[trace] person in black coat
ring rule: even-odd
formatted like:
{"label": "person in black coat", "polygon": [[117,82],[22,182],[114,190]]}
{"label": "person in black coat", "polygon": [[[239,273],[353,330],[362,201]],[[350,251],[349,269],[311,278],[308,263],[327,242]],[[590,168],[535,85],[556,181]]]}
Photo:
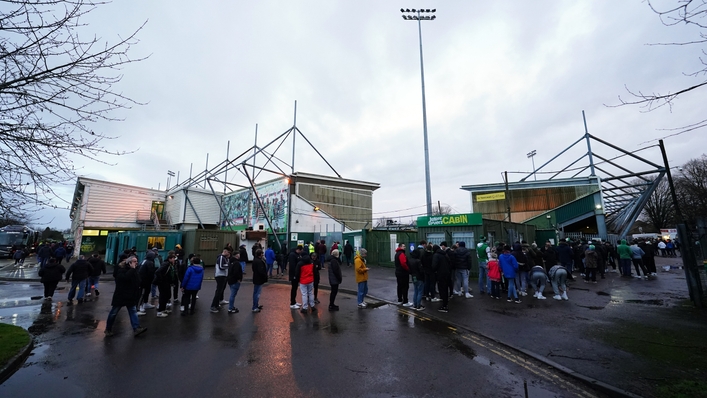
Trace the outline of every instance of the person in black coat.
{"label": "person in black coat", "polygon": [[230,293],[228,309],[229,314],[237,313],[240,311],[235,306],[235,298],[239,290],[241,283],[243,279],[243,274],[239,262],[239,253],[237,252],[229,258],[229,264],[227,276],[227,283],[230,289]]}
{"label": "person in black coat", "polygon": [[159,303],[156,317],[165,317],[172,311],[167,309],[167,304],[171,301],[172,287],[177,281],[176,269],[177,265],[177,258],[175,254],[170,254],[165,262],[155,272],[152,284],[157,286],[159,293]]}
{"label": "person in black coat", "polygon": [[107,318],[105,333],[107,337],[113,336],[112,328],[117,314],[122,307],[126,307],[128,311],[134,334],[137,337],[148,329],[140,326],[137,314],[138,292],[140,288],[140,278],[136,269],[138,262],[136,257],[131,256],[125,261],[120,263],[117,267],[115,282],[115,288],[111,305],[113,306]]}
{"label": "person in black coat", "polygon": [[296,298],[299,284],[296,274],[296,270],[302,251],[302,246],[298,245],[298,246],[290,251],[287,262],[289,268],[288,279],[291,283],[290,306],[291,309],[300,309],[301,306],[296,302]]}
{"label": "person in black coat", "polygon": [[347,241],[344,247],[344,254],[346,261],[347,266],[351,267],[353,257],[354,255],[354,251],[353,247],[350,242]]}
{"label": "person in black coat", "polygon": [[441,242],[440,246],[434,245],[433,248],[434,253],[432,266],[436,276],[439,291],[442,301],[442,307],[438,309],[441,312],[448,312],[449,290],[451,284],[452,272],[452,266],[447,253],[447,242]]}
{"label": "person in black coat", "polygon": [[52,257],[44,267],[39,270],[38,274],[41,278],[41,282],[44,286],[44,300],[51,300],[58,284],[62,280],[62,276],[65,272],[65,268],[54,259]]}
{"label": "person in black coat", "polygon": [[77,297],[77,301],[81,304],[84,300],[84,292],[85,283],[89,276],[93,271],[91,264],[81,255],[78,260],[69,267],[66,273],[66,280],[68,283],[71,277],[71,287],[68,294],[67,305],[73,305],[73,299],[76,294],[76,289],[78,286],[79,290]]}
{"label": "person in black coat", "polygon": [[100,296],[99,287],[100,274],[106,274],[106,265],[104,261],[99,257],[98,253],[94,253],[88,260],[92,267],[93,271],[89,276],[86,283],[86,296],[91,296],[92,290],[96,297]]}
{"label": "person in black coat", "polygon": [[242,270],[243,275],[246,275],[246,265],[247,261],[249,261],[248,255],[245,244],[241,244],[239,248],[239,253],[240,263]]}
{"label": "person in black coat", "polygon": [[253,304],[252,313],[259,313],[263,308],[263,306],[258,304],[263,285],[268,281],[267,268],[263,256],[263,250],[258,250],[252,262],[253,280],[254,289],[253,294]]}
{"label": "person in black coat", "polygon": [[149,249],[145,258],[139,266],[138,269],[138,273],[140,277],[140,300],[138,304],[138,315],[146,315],[145,310],[154,308],[156,307],[148,302],[151,289],[152,282],[154,279],[155,269],[155,265],[154,261],[156,257],[156,253]]}
{"label": "person in black coat", "polygon": [[318,288],[320,281],[320,269],[321,271],[320,263],[318,260],[319,254],[315,253],[310,253],[310,257],[312,261],[312,264],[317,264],[314,268],[314,280],[313,285],[314,303],[319,305],[320,301],[318,299]]}
{"label": "person in black coat", "polygon": [[422,269],[422,263],[421,259],[424,248],[419,245],[417,250],[412,251],[408,263],[414,287],[413,300],[413,309],[420,310],[426,309],[421,304],[425,279],[425,274]]}
{"label": "person in black coat", "polygon": [[330,264],[328,270],[329,281],[331,288],[330,296],[329,311],[339,311],[339,306],[335,305],[335,301],[338,291],[339,286],[342,282],[341,264],[339,259],[340,253],[338,249],[334,249],[331,254]]}

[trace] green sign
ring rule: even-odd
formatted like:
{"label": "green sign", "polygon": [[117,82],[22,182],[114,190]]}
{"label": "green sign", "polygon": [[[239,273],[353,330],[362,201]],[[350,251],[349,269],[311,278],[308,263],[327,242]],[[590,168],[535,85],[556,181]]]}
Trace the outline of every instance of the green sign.
{"label": "green sign", "polygon": [[420,227],[447,226],[467,226],[482,225],[482,213],[471,213],[469,214],[456,214],[436,216],[422,216],[417,218],[417,226]]}

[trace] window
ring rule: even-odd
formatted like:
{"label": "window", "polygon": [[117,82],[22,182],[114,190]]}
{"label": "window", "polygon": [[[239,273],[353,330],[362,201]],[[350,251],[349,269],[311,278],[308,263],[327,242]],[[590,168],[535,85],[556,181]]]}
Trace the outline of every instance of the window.
{"label": "window", "polygon": [[148,246],[148,250],[151,250],[152,248],[156,248],[160,250],[164,249],[165,245],[165,242],[166,238],[164,237],[148,237],[147,240]]}
{"label": "window", "polygon": [[84,230],[83,232],[83,236],[99,236],[99,230]]}

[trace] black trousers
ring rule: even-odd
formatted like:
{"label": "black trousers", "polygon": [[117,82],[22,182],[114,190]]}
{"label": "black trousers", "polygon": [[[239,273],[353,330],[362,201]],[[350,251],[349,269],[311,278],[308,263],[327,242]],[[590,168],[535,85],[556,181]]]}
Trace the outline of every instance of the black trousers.
{"label": "black trousers", "polygon": [[332,285],[331,286],[330,297],[330,301],[329,306],[331,307],[335,305],[335,300],[338,293],[339,284],[334,284]]}
{"label": "black trousers", "polygon": [[182,304],[184,307],[184,313],[188,313],[190,305],[191,305],[191,312],[193,313],[195,309],[196,301],[198,290],[185,290],[182,297]]}
{"label": "black trousers", "polygon": [[446,307],[448,306],[449,298],[449,289],[450,285],[451,285],[448,277],[443,277],[438,280],[438,288],[440,296],[442,300],[442,307]]}
{"label": "black trousers", "polygon": [[217,283],[217,287],[211,305],[212,308],[219,308],[219,302],[223,300],[224,296],[224,291],[226,286],[227,278],[226,276],[216,276],[215,279]]}
{"label": "black trousers", "polygon": [[291,283],[290,301],[290,305],[295,305],[296,303],[296,298],[298,291],[298,285],[299,285],[298,281],[294,280]]}
{"label": "black trousers", "polygon": [[158,285],[159,296],[158,303],[159,301],[158,310],[160,313],[166,309],[166,305],[171,299],[171,285],[167,284]]}
{"label": "black trousers", "polygon": [[395,274],[397,282],[397,292],[398,302],[406,303],[408,302],[409,280],[409,273],[402,273],[396,272]]}
{"label": "black trousers", "polygon": [[151,285],[142,285],[144,286],[140,286],[140,297],[138,305],[138,310],[143,304],[147,303],[149,299],[149,295],[151,291]]}
{"label": "black trousers", "polygon": [[57,287],[59,281],[56,281],[52,282],[45,282],[44,285],[44,297],[53,297],[55,291]]}
{"label": "black trousers", "polygon": [[496,298],[500,297],[501,291],[501,282],[499,281],[491,281],[491,296],[495,298]]}
{"label": "black trousers", "polygon": [[596,280],[596,275],[597,269],[595,268],[586,268],[585,281],[589,281],[590,280],[593,282],[597,281]]}
{"label": "black trousers", "polygon": [[639,266],[641,271],[642,269],[644,277],[646,274],[647,276],[647,270],[641,259],[632,259],[633,264],[635,268],[637,276],[640,276],[639,268]]}

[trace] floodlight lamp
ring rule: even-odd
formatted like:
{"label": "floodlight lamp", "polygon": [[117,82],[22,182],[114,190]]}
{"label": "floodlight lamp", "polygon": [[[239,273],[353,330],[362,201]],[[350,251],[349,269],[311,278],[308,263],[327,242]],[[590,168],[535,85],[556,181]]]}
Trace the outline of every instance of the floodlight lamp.
{"label": "floodlight lamp", "polygon": [[426,9],[425,12],[429,13],[432,11],[430,9]]}
{"label": "floodlight lamp", "polygon": [[434,13],[436,12],[436,9],[432,9],[431,12]]}
{"label": "floodlight lamp", "polygon": [[405,12],[405,11],[402,7],[400,10],[401,12]]}
{"label": "floodlight lamp", "polygon": [[319,211],[321,209],[317,206],[315,206],[313,210],[315,211]]}
{"label": "floodlight lamp", "polygon": [[411,9],[412,12],[416,12],[416,9]]}
{"label": "floodlight lamp", "polygon": [[596,204],[596,206],[595,206],[597,210],[599,210],[603,207],[602,206],[601,204]]}
{"label": "floodlight lamp", "polygon": [[434,14],[431,18],[431,20],[437,19],[436,18],[436,17]]}
{"label": "floodlight lamp", "polygon": [[411,12],[411,10],[410,9],[406,9],[405,12]]}

